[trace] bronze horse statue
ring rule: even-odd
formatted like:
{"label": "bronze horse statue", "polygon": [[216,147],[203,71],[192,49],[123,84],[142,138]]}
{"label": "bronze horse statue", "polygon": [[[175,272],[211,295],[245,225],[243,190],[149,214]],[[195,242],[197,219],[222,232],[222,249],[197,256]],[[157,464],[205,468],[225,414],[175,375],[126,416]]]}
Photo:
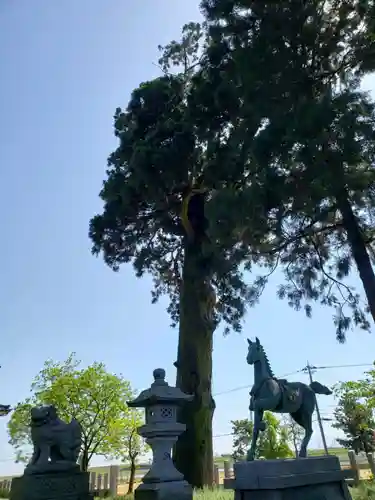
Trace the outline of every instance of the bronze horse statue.
{"label": "bronze horse statue", "polygon": [[254,366],[254,384],[251,390],[250,411],[254,411],[254,423],[252,441],[247,456],[247,461],[253,461],[255,456],[256,447],[259,431],[265,431],[265,423],[263,419],[264,410],[280,413],[289,413],[296,423],[305,428],[305,434],[298,457],[307,457],[307,447],[313,433],[312,424],[312,416],[316,406],[316,394],[331,395],[332,391],[318,382],[314,381],[309,385],[299,382],[289,382],[284,379],[277,379],[272,370],[268,359],[263,347],[260,343],[257,337],[255,343],[248,339],[248,345],[247,363]]}

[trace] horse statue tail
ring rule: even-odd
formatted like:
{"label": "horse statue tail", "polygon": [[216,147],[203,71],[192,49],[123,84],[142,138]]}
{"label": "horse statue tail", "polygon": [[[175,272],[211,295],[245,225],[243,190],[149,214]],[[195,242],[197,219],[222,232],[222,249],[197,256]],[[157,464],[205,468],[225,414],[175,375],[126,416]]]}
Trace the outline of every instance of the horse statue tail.
{"label": "horse statue tail", "polygon": [[313,381],[310,385],[310,387],[313,391],[315,394],[330,395],[332,394],[332,391],[327,387],[316,381]]}

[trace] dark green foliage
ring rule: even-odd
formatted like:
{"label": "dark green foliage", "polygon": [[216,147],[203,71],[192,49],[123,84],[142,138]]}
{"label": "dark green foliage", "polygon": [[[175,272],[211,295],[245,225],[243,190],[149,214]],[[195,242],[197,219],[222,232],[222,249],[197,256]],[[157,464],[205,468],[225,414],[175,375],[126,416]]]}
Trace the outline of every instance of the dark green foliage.
{"label": "dark green foliage", "polygon": [[[374,158],[374,106],[369,97],[359,91],[360,76],[369,69],[374,48],[371,14],[374,8],[373,2],[321,1],[291,1],[287,2],[207,0],[202,2],[202,8],[208,19],[211,42],[207,55],[213,73],[227,74],[226,83],[233,82],[230,94],[233,99],[226,105],[222,99],[219,107],[227,110],[227,121],[247,139],[247,150],[242,160],[237,156],[237,181],[246,182],[251,198],[258,201],[256,213],[259,224],[263,215],[263,246],[256,233],[256,250],[252,241],[244,238],[244,242],[252,245],[253,254],[268,258],[267,265],[271,270],[282,266],[286,282],[280,286],[279,295],[296,309],[304,308],[307,315],[311,315],[311,303],[315,301],[335,308],[334,320],[339,341],[344,341],[346,329],[354,325],[370,329],[359,296],[342,280],[348,276],[355,262],[364,286],[371,313],[375,318],[375,278],[371,266],[374,175],[372,169]],[[254,123],[262,124],[254,137]],[[258,223],[252,218],[252,224],[245,235]],[[215,93],[211,90],[211,100],[215,102]],[[216,96],[222,95],[218,85]],[[234,95],[237,107],[232,105]]]}
{"label": "dark green foliage", "polygon": [[[169,309],[174,325],[179,319],[179,292],[182,276],[183,249],[184,231],[180,219],[183,189],[200,176],[210,192],[205,213],[208,217],[212,244],[209,251],[213,256],[211,266],[214,284],[218,296],[217,321],[223,320],[236,330],[240,329],[240,321],[245,309],[245,304],[252,304],[257,298],[256,290],[245,285],[239,265],[248,253],[247,248],[232,248],[238,240],[234,235],[232,219],[237,216],[231,209],[237,209],[237,201],[232,201],[232,191],[225,179],[232,177],[232,165],[225,161],[213,163],[212,150],[216,149],[215,135],[211,127],[211,116],[205,115],[208,105],[200,111],[192,105],[198,99],[206,82],[201,82],[202,75],[194,76],[192,67],[197,63],[196,49],[198,36],[203,36],[199,25],[194,24],[189,28],[194,31],[188,36],[184,27],[184,35],[194,45],[194,52],[190,47],[186,51],[186,69],[175,75],[166,75],[150,82],[143,83],[133,93],[126,110],[117,108],[114,119],[115,134],[119,139],[119,147],[108,158],[107,176],[100,195],[104,202],[103,213],[94,217],[90,224],[90,236],[93,241],[93,251],[96,255],[102,251],[106,263],[116,271],[122,263],[132,262],[139,277],[146,271],[153,275],[155,287],[152,293],[154,302],[163,294],[167,294],[171,300]],[[169,70],[168,64],[175,64],[179,45],[172,41],[160,62],[164,70]],[[219,148],[228,156],[234,154],[234,145],[219,144]],[[195,126],[200,117],[201,127]],[[215,176],[211,172],[215,165]]]}
{"label": "dark green foliage", "polygon": [[[334,78],[339,72],[341,76],[352,70],[360,74],[373,70],[375,45],[374,30],[374,0],[332,0],[328,2],[323,0],[292,0],[281,2],[257,0],[202,0],[201,5],[204,14],[208,21],[214,24],[215,30],[231,37],[230,46],[235,49],[242,48],[242,62],[247,61],[251,63],[251,70],[257,72],[262,69],[261,65],[275,77],[271,83],[276,91],[276,100],[285,97],[278,92],[282,84],[286,95],[291,95],[298,85],[321,84],[323,80]],[[249,61],[246,49],[251,38],[251,46],[257,49],[256,57]],[[295,75],[300,76],[300,69],[312,69],[309,76],[295,79]],[[285,74],[283,82],[278,81],[276,77]],[[268,36],[267,40],[262,36],[265,32]]]}

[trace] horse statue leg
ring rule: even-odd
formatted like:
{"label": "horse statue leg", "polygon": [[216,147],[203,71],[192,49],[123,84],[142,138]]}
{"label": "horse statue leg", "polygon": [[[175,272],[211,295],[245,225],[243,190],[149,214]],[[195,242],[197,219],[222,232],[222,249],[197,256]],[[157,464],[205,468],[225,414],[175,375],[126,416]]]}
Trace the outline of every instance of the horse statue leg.
{"label": "horse statue leg", "polygon": [[257,408],[254,412],[254,423],[252,439],[251,446],[247,454],[247,461],[253,461],[255,458],[255,454],[257,441],[258,439],[259,431],[264,430],[264,426],[263,417],[264,411]]}
{"label": "horse statue leg", "polygon": [[305,435],[302,441],[300,450],[298,455],[301,459],[307,457],[307,447],[310,441],[311,437],[313,433],[312,424],[312,414],[310,411],[311,408],[305,409],[307,408],[301,408],[296,412],[290,414],[297,424],[304,428],[305,432]]}
{"label": "horse statue leg", "polygon": [[313,433],[312,424],[312,415],[306,415],[303,419],[303,426],[305,430],[305,435],[302,442],[300,451],[299,453],[299,457],[303,458],[307,457],[307,447],[310,441],[311,437]]}

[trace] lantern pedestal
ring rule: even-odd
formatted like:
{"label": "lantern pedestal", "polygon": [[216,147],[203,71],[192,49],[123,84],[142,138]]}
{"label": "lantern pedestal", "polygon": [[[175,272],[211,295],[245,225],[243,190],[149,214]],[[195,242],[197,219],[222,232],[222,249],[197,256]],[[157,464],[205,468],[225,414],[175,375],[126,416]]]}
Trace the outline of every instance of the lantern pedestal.
{"label": "lantern pedestal", "polygon": [[152,450],[153,456],[153,461],[149,471],[142,479],[142,483],[135,491],[135,500],[192,500],[193,496],[192,487],[184,480],[184,476],[176,469],[171,457],[171,450],[178,438],[186,429],[185,425],[177,422],[177,410],[180,405],[192,400],[193,396],[185,394],[178,388],[170,387],[165,380],[165,370],[158,369],[153,372],[154,381],[150,388],[142,392],[134,401],[128,402],[128,407],[145,408],[146,423],[137,429],[139,435],[145,438]]}
{"label": "lantern pedestal", "polygon": [[176,469],[171,456],[171,450],[180,435],[185,429],[183,424],[174,423],[170,425],[168,430],[161,428],[155,428],[155,426],[145,425],[138,429],[139,434],[146,439],[147,444],[151,447],[153,455],[153,461],[150,469],[142,479],[143,483],[167,482],[184,480],[184,476]]}

